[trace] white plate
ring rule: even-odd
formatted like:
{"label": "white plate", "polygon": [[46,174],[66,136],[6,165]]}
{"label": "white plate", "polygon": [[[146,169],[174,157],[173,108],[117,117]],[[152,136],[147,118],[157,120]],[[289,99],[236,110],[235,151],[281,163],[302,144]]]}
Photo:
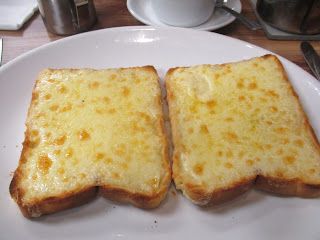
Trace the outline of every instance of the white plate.
{"label": "white plate", "polygon": [[[17,166],[23,138],[24,124],[34,82],[38,72],[43,68],[82,67],[102,68],[136,66],[151,64],[157,68],[162,78],[168,67],[207,63],[220,63],[241,60],[269,53],[267,51],[244,42],[221,35],[179,28],[123,27],[86,33],[51,43],[19,57],[0,68],[0,158],[1,162],[0,173],[0,239],[61,239],[182,239],[289,239],[320,239],[319,221],[320,203],[319,199],[279,198],[265,193],[253,191],[226,205],[214,208],[203,209],[193,205],[179,194],[175,195],[170,191],[166,200],[158,209],[148,211],[110,202],[101,198],[81,207],[31,221],[24,218],[9,195],[8,188],[11,178],[11,173]],[[319,138],[320,135],[320,85],[313,77],[291,62],[281,58],[290,79],[300,97]]]}
{"label": "white plate", "polygon": [[[169,26],[159,20],[153,10],[151,4],[151,0],[127,0],[127,7],[131,14],[139,21],[148,25],[155,26]],[[233,16],[221,9],[216,9],[208,21],[196,27],[192,27],[193,29],[210,31],[218,29],[227,25],[234,21],[235,19]],[[240,0],[227,0],[226,6],[240,13],[241,11],[241,4]]]}

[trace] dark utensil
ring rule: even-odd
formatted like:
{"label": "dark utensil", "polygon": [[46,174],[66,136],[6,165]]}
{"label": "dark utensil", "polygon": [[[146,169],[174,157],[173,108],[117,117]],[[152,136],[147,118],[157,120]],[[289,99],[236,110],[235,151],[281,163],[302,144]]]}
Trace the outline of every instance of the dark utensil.
{"label": "dark utensil", "polygon": [[320,81],[320,58],[319,56],[310,43],[306,42],[302,42],[301,45],[301,50],[308,65],[318,80]]}
{"label": "dark utensil", "polygon": [[257,11],[261,18],[270,25],[283,31],[298,34],[305,34],[303,35],[312,34],[320,34],[320,0],[258,0],[256,5]]}
{"label": "dark utensil", "polygon": [[224,5],[225,3],[225,1],[223,0],[217,0],[216,3],[215,7],[218,8],[222,9],[227,12],[234,16],[237,19],[243,24],[247,27],[252,30],[257,30],[261,29],[261,25],[257,22],[252,20],[250,20],[243,15],[231,9]]}

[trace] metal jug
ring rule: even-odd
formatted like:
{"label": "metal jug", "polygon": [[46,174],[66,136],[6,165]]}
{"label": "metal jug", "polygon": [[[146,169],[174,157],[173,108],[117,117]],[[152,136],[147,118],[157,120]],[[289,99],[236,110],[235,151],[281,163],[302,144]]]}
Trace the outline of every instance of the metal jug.
{"label": "metal jug", "polygon": [[320,34],[320,0],[257,0],[257,10],[262,19],[272,26],[281,30],[292,33],[301,34]]}
{"label": "metal jug", "polygon": [[74,34],[88,30],[96,21],[96,13],[93,1],[91,0],[38,0],[39,10],[46,27],[48,31],[52,32],[59,35],[69,35]]}

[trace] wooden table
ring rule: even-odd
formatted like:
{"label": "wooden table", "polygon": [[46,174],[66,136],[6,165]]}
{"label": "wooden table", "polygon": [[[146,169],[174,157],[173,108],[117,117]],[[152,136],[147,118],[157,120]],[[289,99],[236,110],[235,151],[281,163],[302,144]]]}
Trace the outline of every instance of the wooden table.
{"label": "wooden table", "polygon": [[[6,63],[10,61],[23,53],[49,42],[62,38],[62,36],[58,36],[48,32],[46,29],[39,13],[37,13],[25,24],[21,30],[17,31],[0,31],[0,37],[4,39],[3,58],[3,63]],[[215,31],[219,33],[246,41],[274,52],[292,61],[309,72],[311,72],[306,64],[300,51],[300,41],[277,41],[267,39],[263,31],[253,31],[249,30],[236,20],[235,22],[223,28]],[[94,26],[93,30],[98,29],[122,26],[139,25],[143,25],[130,14],[127,9],[125,0],[94,0],[98,18],[98,23]],[[249,0],[242,0],[243,9],[242,11],[244,15],[252,19],[256,19]],[[313,41],[312,44],[319,53],[320,51],[320,41]]]}

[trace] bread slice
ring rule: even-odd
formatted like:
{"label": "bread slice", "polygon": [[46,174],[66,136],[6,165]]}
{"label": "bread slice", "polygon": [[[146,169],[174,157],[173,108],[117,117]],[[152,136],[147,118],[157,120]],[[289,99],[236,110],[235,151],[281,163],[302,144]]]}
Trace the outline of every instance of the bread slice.
{"label": "bread slice", "polygon": [[171,180],[171,175],[167,151],[167,143],[164,130],[161,94],[156,71],[152,66],[144,67],[100,70],[84,69],[62,69],[58,70],[48,69],[41,72],[35,85],[26,123],[27,128],[20,161],[10,186],[10,194],[18,204],[24,216],[29,217],[36,217],[76,206],[87,202],[96,196],[99,189],[103,196],[119,201],[129,202],[141,208],[153,208],[159,205],[164,198]]}
{"label": "bread slice", "polygon": [[216,65],[203,65],[185,68],[178,68],[170,69],[166,76],[167,95],[174,142],[173,171],[173,176],[176,187],[182,190],[185,196],[197,204],[204,205],[223,202],[233,198],[253,187],[279,194],[306,197],[315,197],[320,195],[320,150],[318,141],[299,102],[298,98],[288,80],[283,67],[277,57],[270,55],[260,57],[235,63]]}

